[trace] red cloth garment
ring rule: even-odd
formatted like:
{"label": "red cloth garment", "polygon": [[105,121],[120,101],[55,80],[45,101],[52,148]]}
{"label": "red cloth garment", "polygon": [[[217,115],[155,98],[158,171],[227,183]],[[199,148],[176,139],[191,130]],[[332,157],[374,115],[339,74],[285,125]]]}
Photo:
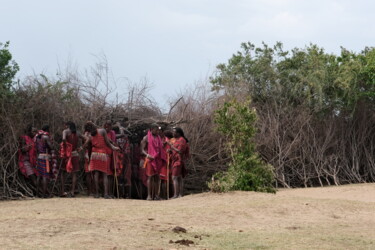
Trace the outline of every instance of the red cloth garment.
{"label": "red cloth garment", "polygon": [[180,176],[185,177],[187,173],[186,172],[185,163],[187,151],[187,145],[186,140],[182,137],[178,138],[175,138],[175,139],[172,144],[174,148],[178,149],[180,153],[174,150],[172,150],[171,158],[172,176]]}
{"label": "red cloth garment", "polygon": [[121,152],[113,151],[113,153],[112,157],[114,160],[115,161],[114,164],[116,171],[116,176],[120,176],[123,168],[123,154]]}
{"label": "red cloth garment", "polygon": [[115,143],[116,141],[116,134],[114,130],[110,130],[112,131],[107,132],[107,136],[112,143]]}
{"label": "red cloth garment", "polygon": [[126,180],[125,185],[126,186],[131,186],[132,169],[131,165],[129,161],[125,159],[123,162],[124,172],[124,179]]}
{"label": "red cloth garment", "polygon": [[[156,174],[160,174],[160,171],[162,167],[166,162],[166,155],[163,149],[163,144],[161,139],[160,136],[156,135],[152,135],[151,131],[148,131],[147,138],[148,138],[147,153],[155,159],[151,160],[147,158],[146,158],[145,162],[146,170],[146,174],[149,176],[155,175]],[[151,169],[147,169],[148,168],[153,168]]]}
{"label": "red cloth garment", "polygon": [[123,175],[125,180],[125,184],[126,186],[130,186],[131,184],[131,180],[132,170],[130,157],[131,153],[130,145],[129,140],[127,136],[121,138],[117,138],[116,140],[122,154],[122,159]]}
{"label": "red cloth garment", "polygon": [[73,168],[72,161],[72,159],[73,145],[68,142],[62,142],[60,145],[60,158],[63,158],[64,164],[63,169],[65,166],[65,170],[69,173],[71,173]]}
{"label": "red cloth garment", "polygon": [[169,176],[171,172],[170,165],[170,159],[168,151],[170,150],[170,145],[167,143],[170,142],[170,141],[168,137],[164,137],[162,138],[163,146],[163,151],[165,152],[166,158],[165,165],[164,163],[160,171],[160,179],[165,180],[169,179],[168,178],[168,174]]}
{"label": "red cloth garment", "polygon": [[104,136],[100,135],[99,131],[95,136],[92,136],[92,151],[90,159],[89,168],[90,171],[99,171],[107,174],[111,174],[110,163],[111,165],[111,158],[109,154],[107,153],[112,151],[106,144]]}
{"label": "red cloth garment", "polygon": [[30,147],[27,152],[22,152],[21,146],[18,150],[18,162],[19,168],[22,174],[26,177],[37,173],[35,168],[36,164],[36,151],[35,144],[32,138],[31,139],[28,135],[20,136],[20,140],[24,140],[26,146]]}
{"label": "red cloth garment", "polygon": [[67,157],[67,161],[65,165],[66,166],[66,170],[68,173],[75,172],[79,171],[79,155],[77,150],[78,146],[79,136],[75,133],[71,133],[66,139],[66,143],[71,145],[71,155]]}
{"label": "red cloth garment", "polygon": [[[108,161],[110,161],[109,165],[110,163],[109,171],[106,173],[109,175],[113,175],[114,173],[114,164],[113,151],[111,148],[107,147],[107,153],[109,156],[110,160]],[[107,132],[107,136],[111,143],[115,143],[116,141],[116,135],[114,130],[110,130],[112,131]]]}
{"label": "red cloth garment", "polygon": [[39,130],[37,135],[34,137],[35,145],[37,153],[37,162],[36,167],[38,176],[49,178],[56,178],[57,176],[57,167],[55,155],[53,150],[49,148],[48,143],[41,138],[44,136],[48,136],[49,138],[49,133],[42,130]]}

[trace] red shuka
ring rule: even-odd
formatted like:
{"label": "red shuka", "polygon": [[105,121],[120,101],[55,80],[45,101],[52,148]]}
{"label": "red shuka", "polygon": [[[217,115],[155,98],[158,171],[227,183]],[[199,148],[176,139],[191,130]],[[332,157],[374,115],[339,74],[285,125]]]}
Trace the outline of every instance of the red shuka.
{"label": "red shuka", "polygon": [[26,152],[22,152],[21,148],[18,149],[18,162],[19,168],[22,174],[26,177],[28,177],[28,172],[30,175],[31,171],[25,168],[29,167],[25,165],[26,157],[24,156],[28,156],[28,160],[33,173],[36,174],[36,168],[35,170],[36,160],[36,151],[35,144],[32,138],[31,138],[27,135],[25,135],[20,137],[20,139],[25,141],[26,146],[30,146],[30,149]]}
{"label": "red shuka", "polygon": [[179,150],[180,152],[179,154],[176,150],[172,150],[171,158],[172,176],[180,176],[185,177],[187,173],[185,166],[185,160],[187,159],[188,155],[188,145],[183,137],[179,137],[181,138],[175,138],[172,143],[173,147]]}
{"label": "red shuka", "polygon": [[99,132],[94,136],[92,136],[92,151],[90,159],[89,167],[89,171],[99,171],[107,174],[111,174],[110,163],[111,165],[111,159],[110,155],[112,151],[106,144],[104,136],[102,136]]}

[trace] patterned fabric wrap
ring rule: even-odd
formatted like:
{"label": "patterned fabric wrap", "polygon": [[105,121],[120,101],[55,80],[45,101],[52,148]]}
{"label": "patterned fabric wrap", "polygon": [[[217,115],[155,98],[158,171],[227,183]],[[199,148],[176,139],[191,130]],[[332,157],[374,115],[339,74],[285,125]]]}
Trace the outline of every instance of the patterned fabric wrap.
{"label": "patterned fabric wrap", "polygon": [[30,147],[27,152],[22,152],[21,145],[18,151],[18,162],[19,168],[22,174],[26,177],[27,177],[33,174],[36,174],[37,172],[35,168],[36,164],[36,151],[35,144],[32,138],[31,139],[28,135],[20,136],[20,140],[24,140],[25,146]]}
{"label": "patterned fabric wrap", "polygon": [[50,165],[50,162],[49,155],[40,155],[37,160],[36,168],[37,170],[37,175],[43,177],[51,178],[52,176]]}
{"label": "patterned fabric wrap", "polygon": [[111,158],[109,152],[113,151],[107,146],[103,135],[102,137],[99,132],[94,136],[92,136],[92,151],[90,159],[89,168],[90,171],[99,171],[107,174],[111,174],[111,168],[110,170],[111,162]]}
{"label": "patterned fabric wrap", "polygon": [[112,159],[114,159],[114,164],[116,171],[116,176],[120,176],[123,169],[123,154],[121,152],[113,151]]}
{"label": "patterned fabric wrap", "polygon": [[165,153],[167,159],[166,160],[165,164],[163,164],[163,165],[160,172],[160,179],[165,180],[166,180],[168,179],[168,175],[171,175],[170,166],[170,157],[168,151],[170,149],[170,145],[167,143],[170,141],[167,137],[163,137],[162,139],[163,143],[163,149]]}
{"label": "patterned fabric wrap", "polygon": [[146,158],[145,162],[145,166],[147,166],[149,162],[153,169],[152,173],[155,174],[159,174],[162,167],[166,162],[166,155],[163,149],[163,144],[161,139],[160,136],[156,135],[156,136],[152,135],[151,131],[148,131],[147,138],[148,139],[147,152],[150,155],[155,159],[151,160],[147,158]]}
{"label": "patterned fabric wrap", "polygon": [[172,176],[180,176],[185,177],[187,173],[185,166],[185,161],[187,158],[187,149],[188,147],[186,141],[183,137],[178,137],[180,138],[175,138],[175,139],[172,144],[174,148],[178,149],[180,152],[179,154],[176,150],[172,150],[171,158]]}

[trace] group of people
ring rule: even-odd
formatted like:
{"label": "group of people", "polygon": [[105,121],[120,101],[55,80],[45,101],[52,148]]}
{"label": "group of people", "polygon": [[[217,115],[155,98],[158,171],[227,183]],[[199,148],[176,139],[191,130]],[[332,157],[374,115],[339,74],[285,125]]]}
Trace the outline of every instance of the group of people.
{"label": "group of people", "polygon": [[[130,143],[126,129],[120,126],[113,126],[111,121],[107,121],[101,128],[90,121],[84,125],[83,135],[78,131],[74,122],[66,122],[62,135],[62,141],[58,147],[54,146],[53,139],[50,133],[48,125],[43,126],[40,131],[30,125],[25,129],[25,133],[20,137],[18,158],[20,172],[27,178],[31,180],[39,197],[47,198],[52,196],[47,184],[51,178],[60,179],[61,186],[60,191],[60,197],[75,197],[77,185],[77,174],[81,169],[82,164],[86,177],[87,193],[97,198],[102,197],[108,199],[119,193],[119,179],[123,180],[128,187],[132,185],[132,171],[137,171],[137,175],[147,187],[147,200],[158,200],[162,199],[160,194],[161,186],[165,186],[167,193],[166,198],[170,199],[170,193],[174,193],[171,198],[177,198],[182,196],[183,186],[183,178],[187,172],[185,164],[189,156],[189,145],[182,129],[177,127],[171,130],[161,127],[157,124],[152,124],[140,143]],[[69,192],[65,192],[65,182],[67,175],[71,176],[72,180]],[[173,184],[172,192],[169,192],[169,183]],[[134,152],[139,152],[139,156],[134,158]],[[80,155],[84,156],[84,161],[80,159]]]}

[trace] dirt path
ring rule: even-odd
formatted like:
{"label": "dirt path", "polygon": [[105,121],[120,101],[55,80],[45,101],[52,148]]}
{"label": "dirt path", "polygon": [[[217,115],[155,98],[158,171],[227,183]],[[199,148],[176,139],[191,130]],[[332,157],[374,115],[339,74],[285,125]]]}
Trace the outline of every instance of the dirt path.
{"label": "dirt path", "polygon": [[[33,249],[38,248],[69,249],[177,249],[183,248],[198,249],[367,249],[375,249],[375,184],[363,184],[337,187],[280,190],[276,195],[250,192],[237,192],[222,194],[205,193],[168,201],[110,200],[87,198],[83,197],[70,199],[57,198],[44,200],[40,199],[21,201],[0,202],[0,235],[1,249]],[[187,233],[176,233],[171,230],[177,226],[185,228]],[[180,240],[188,240],[181,243],[195,242],[187,246],[175,242]]]}

